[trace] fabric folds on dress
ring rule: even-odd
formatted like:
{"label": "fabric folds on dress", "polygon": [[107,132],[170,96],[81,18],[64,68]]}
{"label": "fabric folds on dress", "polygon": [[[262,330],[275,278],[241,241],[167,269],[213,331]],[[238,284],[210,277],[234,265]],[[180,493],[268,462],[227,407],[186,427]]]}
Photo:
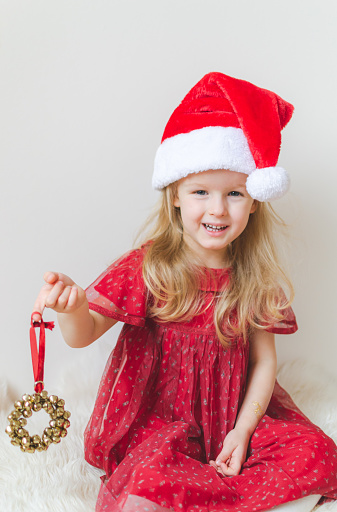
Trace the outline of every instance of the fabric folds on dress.
{"label": "fabric folds on dress", "polygon": [[[252,437],[245,462],[239,476],[223,478],[207,463],[220,453],[225,435],[233,428],[245,391],[250,346],[239,337],[226,349],[219,343],[213,322],[213,308],[209,307],[190,322],[160,323],[146,317],[146,292],[142,275],[142,264],[145,247],[128,253],[110,267],[86,290],[90,308],[100,313],[125,322],[115,348],[109,358],[100,385],[94,410],[85,432],[85,456],[89,463],[105,471],[96,510],[113,512],[180,511],[186,512],[261,511],[308,494],[322,494],[337,499],[337,453],[335,443],[302,414],[288,395],[277,383],[268,409]],[[229,269],[211,271],[199,285],[205,295],[205,305],[211,304],[216,291],[228,282]],[[293,310],[289,308],[282,323],[268,329],[278,333],[294,332],[297,327]]]}

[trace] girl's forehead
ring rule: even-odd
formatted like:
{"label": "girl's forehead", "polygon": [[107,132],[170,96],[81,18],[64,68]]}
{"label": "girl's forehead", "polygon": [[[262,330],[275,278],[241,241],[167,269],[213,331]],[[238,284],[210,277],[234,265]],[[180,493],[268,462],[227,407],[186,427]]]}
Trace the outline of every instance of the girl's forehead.
{"label": "girl's forehead", "polygon": [[210,184],[224,185],[225,186],[229,184],[231,185],[235,184],[238,185],[245,186],[246,180],[248,176],[241,172],[232,171],[227,169],[209,169],[211,170],[204,171],[197,173],[191,173],[186,177],[178,181],[178,183],[183,183],[187,185],[201,184],[205,185]]}

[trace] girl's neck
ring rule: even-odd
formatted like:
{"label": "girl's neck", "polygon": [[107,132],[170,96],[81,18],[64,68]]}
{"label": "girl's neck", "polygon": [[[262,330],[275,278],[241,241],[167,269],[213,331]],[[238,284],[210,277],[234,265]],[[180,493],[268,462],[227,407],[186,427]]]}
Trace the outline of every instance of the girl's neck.
{"label": "girl's neck", "polygon": [[188,249],[191,254],[193,259],[201,266],[212,269],[224,269],[229,267],[230,265],[227,254],[227,251],[222,252],[218,251],[212,251],[208,250],[202,251],[199,246],[197,251],[193,246],[193,244],[188,241],[184,237],[183,242]]}

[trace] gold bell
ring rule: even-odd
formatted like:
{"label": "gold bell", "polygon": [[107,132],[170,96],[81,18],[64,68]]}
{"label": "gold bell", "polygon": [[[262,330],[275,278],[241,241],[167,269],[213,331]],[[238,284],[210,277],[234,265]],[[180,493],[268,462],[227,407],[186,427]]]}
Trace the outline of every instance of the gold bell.
{"label": "gold bell", "polygon": [[33,397],[34,404],[35,403],[40,403],[41,401],[41,395],[39,393],[35,393]]}
{"label": "gold bell", "polygon": [[16,435],[15,434],[15,432],[13,427],[9,425],[8,425],[5,430],[6,433],[10,436]]}
{"label": "gold bell", "polygon": [[44,402],[42,407],[43,407],[44,410],[49,414],[51,414],[54,410],[54,409],[51,403],[49,402]]}
{"label": "gold bell", "polygon": [[49,437],[51,437],[53,434],[53,429],[49,428],[47,428],[44,430],[44,434]]}
{"label": "gold bell", "polygon": [[42,439],[44,444],[48,447],[52,442],[51,438],[46,435],[43,434]]}

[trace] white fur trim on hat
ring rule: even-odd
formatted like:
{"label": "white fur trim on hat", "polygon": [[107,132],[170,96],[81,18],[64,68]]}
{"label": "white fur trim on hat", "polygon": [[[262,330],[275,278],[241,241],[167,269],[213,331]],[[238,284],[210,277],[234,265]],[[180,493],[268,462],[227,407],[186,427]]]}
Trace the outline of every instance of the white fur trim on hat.
{"label": "white fur trim on hat", "polygon": [[159,190],[176,181],[192,173],[196,173],[212,169],[227,169],[247,174],[251,173],[257,168],[242,128],[211,126],[179,134],[164,140],[156,152],[152,184],[155,189]]}
{"label": "white fur trim on hat", "polygon": [[265,168],[257,169],[249,175],[246,181],[246,187],[247,191],[252,198],[262,202],[279,198],[287,192],[290,186],[290,179],[288,173],[282,167],[269,167]]}

